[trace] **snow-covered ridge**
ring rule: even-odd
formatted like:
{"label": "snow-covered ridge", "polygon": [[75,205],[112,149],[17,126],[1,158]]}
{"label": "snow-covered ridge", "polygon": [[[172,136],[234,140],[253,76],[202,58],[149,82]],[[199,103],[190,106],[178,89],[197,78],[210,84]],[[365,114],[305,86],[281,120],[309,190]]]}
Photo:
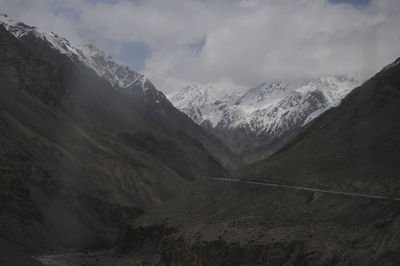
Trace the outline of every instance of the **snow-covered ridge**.
{"label": "snow-covered ridge", "polygon": [[119,64],[114,61],[111,56],[107,55],[102,51],[92,45],[86,45],[78,48],[78,52],[80,60],[93,69],[101,76],[108,80],[114,87],[126,88],[133,87],[140,87],[144,90],[149,89],[149,86],[152,86],[147,78],[143,75],[129,69],[129,67]]}
{"label": "snow-covered ridge", "polygon": [[7,16],[6,14],[0,14],[0,22],[6,29],[8,31],[18,38],[22,38],[28,34],[32,34],[38,38],[39,38],[50,43],[53,48],[57,50],[61,53],[73,58],[74,56],[79,54],[79,48],[72,46],[68,40],[60,36],[53,32],[49,33],[41,31],[38,28],[27,25],[22,22],[15,21]]}
{"label": "snow-covered ridge", "polygon": [[280,81],[275,81],[271,83],[264,83],[256,87],[250,89],[242,96],[236,101],[235,105],[240,105],[247,113],[251,113],[256,111],[262,108],[276,104],[280,100],[290,95],[294,91],[295,87],[293,84]]}
{"label": "snow-covered ridge", "polygon": [[102,51],[92,45],[77,46],[73,45],[66,39],[53,32],[50,33],[44,32],[35,27],[29,26],[21,22],[14,21],[5,14],[0,14],[0,24],[4,25],[6,29],[16,37],[21,38],[29,34],[31,34],[49,43],[52,48],[67,56],[72,60],[78,60],[96,72],[100,76],[108,81],[114,88],[133,93],[139,89],[141,93],[146,94],[150,93],[154,96],[158,97],[165,98],[161,92],[157,91],[148,79],[143,75],[136,72],[123,65],[117,63],[109,56]]}
{"label": "snow-covered ridge", "polygon": [[186,86],[181,89],[175,93],[167,96],[174,99],[174,104],[177,108],[200,107],[206,106],[206,105],[215,103],[218,99],[216,92],[215,94],[215,89],[212,85],[208,84],[200,85],[202,84],[193,84],[195,85]]}
{"label": "snow-covered ridge", "polygon": [[167,96],[175,107],[181,110],[194,120],[197,124],[210,123],[215,128],[222,118],[224,109],[229,105],[233,105],[240,95],[233,94],[231,95],[227,95],[222,91],[221,91],[211,84],[194,84],[182,88],[174,93]]}
{"label": "snow-covered ridge", "polygon": [[209,85],[195,85],[185,87],[169,96],[172,103],[179,109],[185,113],[197,123],[206,127],[245,131],[256,136],[273,136],[277,137],[292,129],[303,126],[327,110],[338,105],[343,98],[354,88],[361,84],[360,79],[355,76],[343,75],[322,77],[312,80],[305,85],[299,86],[290,83],[279,81],[268,83],[264,83],[259,86],[250,89],[241,95],[227,95],[218,98],[213,91],[213,87]]}

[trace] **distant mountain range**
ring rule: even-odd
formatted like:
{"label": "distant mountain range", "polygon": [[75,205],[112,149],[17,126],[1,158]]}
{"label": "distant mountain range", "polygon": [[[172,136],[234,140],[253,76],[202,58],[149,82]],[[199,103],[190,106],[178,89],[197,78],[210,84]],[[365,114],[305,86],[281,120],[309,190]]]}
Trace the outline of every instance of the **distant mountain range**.
{"label": "distant mountain range", "polygon": [[[400,260],[400,178],[400,58],[345,96],[337,107],[329,109],[309,123],[305,129],[274,155],[241,168],[222,180],[208,180],[195,184],[181,200],[168,203],[154,213],[139,217],[117,245],[119,252],[139,261],[144,252],[151,250],[154,264],[179,265],[194,261],[199,265],[398,265]],[[279,98],[282,90],[276,89]]]}
{"label": "distant mountain range", "polygon": [[361,83],[360,78],[354,75],[337,75],[321,77],[301,86],[281,81],[269,83],[264,83],[243,93],[227,94],[219,96],[216,88],[211,85],[194,85],[185,87],[170,95],[167,96],[175,106],[189,116],[195,122],[221,138],[227,146],[240,155],[248,162],[265,157],[273,153],[295,135],[294,132],[306,125],[312,120],[327,110],[338,105],[347,94]]}
{"label": "distant mountain range", "polygon": [[400,167],[400,58],[385,67],[378,73],[344,98],[339,107],[329,110],[315,120],[310,127],[278,152],[269,158],[246,166],[237,172],[236,176],[242,178],[264,180],[271,182],[319,187],[344,191],[351,191],[399,197],[400,187],[399,178]]}

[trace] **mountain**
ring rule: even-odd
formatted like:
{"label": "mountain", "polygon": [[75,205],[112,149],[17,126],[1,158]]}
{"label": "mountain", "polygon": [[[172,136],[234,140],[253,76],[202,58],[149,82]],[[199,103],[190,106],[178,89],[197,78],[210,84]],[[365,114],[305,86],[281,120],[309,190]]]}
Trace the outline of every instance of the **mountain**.
{"label": "mountain", "polygon": [[242,168],[233,173],[230,179],[199,180],[187,188],[182,198],[174,200],[159,208],[134,220],[119,238],[114,251],[115,257],[107,263],[114,264],[121,261],[157,265],[205,265],[398,265],[400,260],[400,203],[399,199],[400,183],[400,58],[347,95],[338,106],[327,111],[309,123],[308,128],[278,152],[268,158]]}
{"label": "mountain", "polygon": [[142,75],[117,64],[111,58],[92,46],[77,47],[55,33],[45,33],[36,28],[11,20],[5,15],[0,15],[0,22],[0,149],[0,225],[0,242],[26,250],[95,248],[109,245],[127,219],[135,217],[179,195],[183,189],[196,179],[214,176],[225,176],[229,166],[240,164],[229,150],[217,139],[200,127],[179,111]]}
{"label": "mountain", "polygon": [[115,90],[119,91],[129,97],[143,100],[162,116],[180,130],[193,137],[199,140],[212,155],[227,169],[233,169],[241,165],[240,159],[232,152],[217,138],[206,131],[200,129],[196,126],[172,105],[161,91],[158,91],[152,83],[143,75],[115,62],[112,58],[94,46],[90,45],[77,46],[70,43],[69,41],[55,33],[46,33],[35,27],[29,26],[21,22],[17,22],[11,19],[6,14],[0,14],[0,24],[3,24],[7,30],[24,43],[27,49],[31,50],[36,56],[46,58],[51,64],[64,64],[64,58],[68,57],[70,61],[77,63],[79,68],[89,68],[95,72],[99,76],[106,80]]}
{"label": "mountain", "polygon": [[[346,76],[324,77],[301,86],[278,82],[259,86],[244,94],[222,96],[211,88],[204,95],[199,85],[199,99],[192,102],[197,105],[202,102],[213,111],[206,112],[204,107],[196,109],[197,114],[206,114],[210,117],[201,121],[202,128],[177,109],[144,76],[118,64],[94,46],[75,46],[62,37],[13,21],[2,15],[0,33],[0,265],[41,265],[36,258],[48,265],[367,265],[400,265],[400,203],[398,175],[400,171],[400,58],[348,94],[347,89],[354,80]],[[203,128],[214,130],[223,122],[231,125],[233,121],[246,122],[243,135],[256,130],[268,134],[283,134],[274,141],[287,144],[268,158],[238,169],[229,176],[227,168],[241,165],[221,142]],[[219,111],[234,109],[228,118],[212,115],[216,106]],[[245,120],[244,112],[259,114],[258,120]],[[191,87],[181,98],[181,103],[190,102]],[[291,121],[299,126],[290,133]]]}
{"label": "mountain", "polygon": [[[202,85],[197,84],[195,85],[187,86],[174,93],[170,95],[167,95],[171,100],[174,106],[186,114],[195,122],[200,125],[205,121],[213,123],[214,119],[211,117],[206,117],[205,114],[216,110],[212,109],[215,105],[218,105],[219,98],[215,92],[215,88],[211,85],[206,84]],[[211,108],[208,111],[207,108]]]}
{"label": "mountain", "polygon": [[400,58],[393,62],[372,78],[346,96],[339,107],[331,109],[313,121],[308,129],[301,134],[288,145],[269,158],[247,166],[237,172],[235,176],[248,179],[267,180],[271,182],[318,187],[392,196],[399,196],[400,186],[398,177],[400,170],[400,110]]}
{"label": "mountain", "polygon": [[179,109],[190,117],[197,123],[222,139],[224,143],[248,162],[268,156],[281,147],[296,134],[296,131],[327,110],[338,105],[343,97],[360,83],[358,78],[346,75],[338,75],[336,76],[322,77],[311,81],[305,85],[301,86],[283,82],[264,83],[247,91],[242,95],[233,94],[219,97],[213,92],[214,88],[209,85],[197,86],[199,85],[185,87],[169,97],[172,103]]}

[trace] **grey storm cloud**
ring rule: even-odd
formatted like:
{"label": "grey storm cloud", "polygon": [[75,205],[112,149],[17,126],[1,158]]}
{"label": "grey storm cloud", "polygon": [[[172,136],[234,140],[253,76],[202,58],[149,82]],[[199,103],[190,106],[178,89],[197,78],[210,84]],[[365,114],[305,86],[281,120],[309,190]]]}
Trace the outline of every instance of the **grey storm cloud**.
{"label": "grey storm cloud", "polygon": [[369,4],[364,6],[332,3],[326,0],[195,0],[138,0],[134,1],[88,0],[0,0],[1,11],[46,30],[58,32],[77,42],[91,42],[105,49],[111,54],[117,51],[105,43],[114,43],[116,48],[121,43],[141,43],[147,47],[144,66],[142,70],[159,88],[169,92],[185,84],[201,82],[223,84],[229,84],[232,88],[249,87],[266,80],[283,80],[292,81],[309,79],[320,75],[355,72],[365,75],[371,75],[400,55],[400,2],[396,0],[371,0]]}

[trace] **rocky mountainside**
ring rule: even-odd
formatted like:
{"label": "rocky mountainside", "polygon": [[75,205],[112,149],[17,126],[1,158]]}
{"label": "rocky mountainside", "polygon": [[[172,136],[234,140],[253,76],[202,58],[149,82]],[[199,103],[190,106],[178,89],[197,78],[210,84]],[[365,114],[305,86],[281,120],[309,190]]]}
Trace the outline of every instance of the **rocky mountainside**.
{"label": "rocky mountainside", "polygon": [[343,98],[354,88],[360,84],[359,79],[351,76],[339,75],[330,77],[321,77],[302,86],[296,86],[290,83],[280,82],[264,83],[240,95],[236,94],[218,97],[213,87],[209,85],[201,86],[191,86],[183,88],[174,94],[169,95],[171,102],[179,109],[185,113],[197,123],[218,136],[233,150],[247,161],[252,161],[270,155],[295,135],[293,133],[327,110],[338,105]]}
{"label": "rocky mountainside", "polygon": [[400,59],[393,62],[372,78],[346,96],[339,107],[326,112],[315,120],[308,129],[277,153],[267,159],[245,167],[236,173],[239,178],[266,180],[272,182],[296,184],[352,191],[359,191],[377,194],[385,194],[391,196],[399,196],[400,183],[398,178],[400,171]]}
{"label": "rocky mountainside", "polygon": [[5,14],[0,14],[0,23],[11,33],[21,41],[22,41],[26,48],[30,50],[37,56],[43,58],[56,65],[64,64],[65,57],[76,64],[81,69],[89,68],[106,81],[116,90],[128,97],[142,100],[151,108],[167,121],[165,122],[200,141],[205,147],[224,168],[229,169],[233,169],[241,165],[240,159],[217,138],[213,135],[204,130],[200,129],[172,105],[162,92],[157,90],[151,82],[141,74],[129,69],[129,67],[116,63],[112,58],[91,44],[80,46],[74,45],[64,38],[55,33],[50,33],[44,32],[35,27],[29,26],[21,22],[17,22],[10,18]]}
{"label": "rocky mountainside", "polygon": [[130,217],[135,217],[164,202],[179,195],[182,189],[198,178],[227,175],[226,166],[238,164],[232,154],[214,137],[198,126],[185,115],[179,111],[143,76],[117,64],[92,46],[77,48],[58,35],[45,33],[19,22],[13,22],[2,14],[0,26],[0,148],[0,238],[12,245],[29,250],[75,248],[91,248],[109,245],[117,233],[117,229]]}
{"label": "rocky mountainside", "polygon": [[[114,250],[115,258],[99,256],[107,264],[136,262],[140,265],[362,265],[398,265],[400,261],[400,194],[400,164],[400,58],[346,96],[339,106],[327,111],[312,121],[306,130],[273,156],[240,169],[227,180],[199,180],[185,191],[186,195],[134,220],[120,237]],[[96,259],[83,260],[91,266]]]}
{"label": "rocky mountainside", "polygon": [[213,117],[207,117],[206,114],[213,113],[212,115],[219,117],[214,113],[218,112],[214,104],[218,104],[219,99],[212,85],[193,85],[191,86],[187,86],[172,94],[167,96],[176,107],[186,114],[195,122],[200,125],[207,122],[212,124],[215,123]]}
{"label": "rocky mountainside", "polygon": [[[197,124],[177,109],[145,77],[117,63],[93,46],[77,47],[54,33],[46,33],[1,15],[0,22],[0,265],[48,265],[250,265],[400,265],[400,181],[400,58],[357,88],[351,89],[358,81],[347,76],[325,77],[300,86],[279,82],[258,86],[241,95],[220,96],[211,88],[196,87],[196,99],[191,98],[194,85],[174,96],[176,106],[188,106],[197,116]],[[268,158],[241,168],[229,175],[227,169],[240,165],[236,157],[216,138],[203,128],[219,134],[243,156],[247,153],[259,156],[269,150],[280,150]],[[245,137],[253,141],[245,144]]]}

